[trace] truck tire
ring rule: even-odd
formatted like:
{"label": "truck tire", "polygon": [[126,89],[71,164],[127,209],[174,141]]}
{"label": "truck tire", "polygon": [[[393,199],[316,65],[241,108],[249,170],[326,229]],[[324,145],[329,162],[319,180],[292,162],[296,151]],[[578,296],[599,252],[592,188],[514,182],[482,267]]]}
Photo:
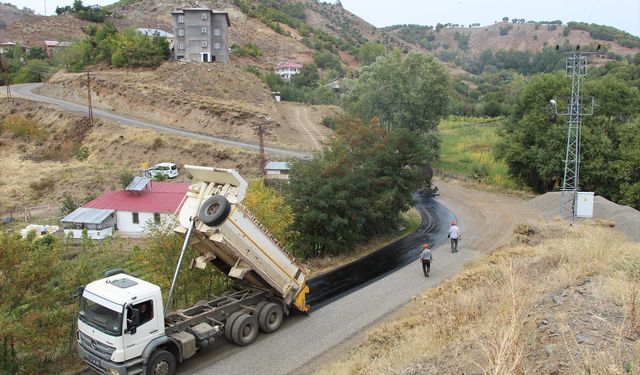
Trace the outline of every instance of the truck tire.
{"label": "truck tire", "polygon": [[233,324],[232,329],[232,339],[235,344],[239,346],[244,346],[248,345],[254,341],[257,336],[259,329],[258,322],[255,316],[244,314],[236,319]]}
{"label": "truck tire", "polygon": [[227,319],[225,323],[225,336],[229,342],[234,342],[232,336],[232,328],[234,323],[240,316],[244,315],[242,312],[238,311],[236,312],[231,314]]}
{"label": "truck tire", "polygon": [[284,312],[281,306],[275,303],[268,303],[263,306],[258,315],[258,320],[259,326],[262,331],[266,333],[270,333],[274,332],[279,329],[283,321],[284,316]]}
{"label": "truck tire", "polygon": [[172,375],[175,373],[176,365],[176,361],[173,355],[167,351],[163,350],[158,350],[152,355],[148,364],[146,374],[151,375]]}
{"label": "truck tire", "polygon": [[216,226],[222,223],[227,217],[230,211],[231,206],[228,200],[223,195],[214,195],[205,200],[205,201],[200,208],[199,215],[200,220],[205,224],[209,226]]}

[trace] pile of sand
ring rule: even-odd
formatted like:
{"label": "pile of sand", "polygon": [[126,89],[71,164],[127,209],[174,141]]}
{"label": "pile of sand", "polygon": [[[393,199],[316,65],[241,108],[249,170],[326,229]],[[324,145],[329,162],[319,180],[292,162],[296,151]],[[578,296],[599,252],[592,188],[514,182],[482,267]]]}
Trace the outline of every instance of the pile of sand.
{"label": "pile of sand", "polygon": [[[615,224],[615,228],[634,240],[640,242],[640,211],[634,209],[630,207],[617,204],[606,199],[600,196],[596,196],[594,200],[594,206],[593,211],[594,217],[590,220],[595,220],[599,219],[611,221]],[[559,218],[562,192],[550,192],[535,198],[524,204],[524,206],[539,211],[543,218],[548,219]]]}

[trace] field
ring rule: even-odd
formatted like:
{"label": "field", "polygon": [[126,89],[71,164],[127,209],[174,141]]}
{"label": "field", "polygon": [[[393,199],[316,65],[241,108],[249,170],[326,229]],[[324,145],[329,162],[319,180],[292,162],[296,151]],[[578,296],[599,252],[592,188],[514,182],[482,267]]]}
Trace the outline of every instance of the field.
{"label": "field", "polygon": [[501,124],[499,120],[483,118],[472,118],[450,117],[440,122],[439,133],[442,140],[440,160],[436,164],[434,168],[442,174],[451,173],[464,176],[475,181],[507,189],[517,188],[517,184],[509,177],[507,167],[504,162],[495,160],[493,149],[499,138],[497,132]]}

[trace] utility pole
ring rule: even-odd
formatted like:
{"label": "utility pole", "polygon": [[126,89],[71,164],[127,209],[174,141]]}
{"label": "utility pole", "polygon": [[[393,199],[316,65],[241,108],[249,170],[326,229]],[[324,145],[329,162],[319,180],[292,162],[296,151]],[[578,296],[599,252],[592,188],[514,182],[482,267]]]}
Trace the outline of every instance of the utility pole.
{"label": "utility pole", "polygon": [[267,116],[266,121],[262,121],[258,122],[255,128],[258,137],[259,143],[259,166],[261,175],[266,179],[266,169],[265,171],[266,164],[266,160],[264,148],[264,136],[268,134],[267,130],[265,127],[271,120],[271,118]]}
{"label": "utility pole", "polygon": [[88,98],[88,114],[89,122],[92,126],[93,122],[93,116],[92,103],[91,84],[91,80],[90,71],[87,71],[87,78]]}
{"label": "utility pole", "polygon": [[3,55],[0,54],[0,69],[2,70],[3,76],[3,80],[6,86],[6,95],[8,100],[12,99],[11,93],[10,82],[10,78],[8,73],[9,69],[6,65],[5,59],[4,59]]}
{"label": "utility pole", "polygon": [[[581,91],[583,82],[587,74],[588,56],[598,52],[581,52],[579,44],[575,51],[567,52],[566,63],[566,73],[572,80],[571,86],[572,90],[568,105],[568,111],[565,113],[558,113],[557,105],[555,109],[556,114],[568,117],[568,124],[564,172],[561,190],[562,196],[560,211],[561,218],[569,218],[575,222],[576,214],[577,194],[580,190],[579,179],[579,171],[581,159],[581,125],[583,116],[589,116],[593,114],[594,98],[591,98],[591,107],[589,113],[585,112],[582,105]],[[556,46],[556,50],[559,50],[559,46]],[[601,45],[598,45],[598,51]]]}

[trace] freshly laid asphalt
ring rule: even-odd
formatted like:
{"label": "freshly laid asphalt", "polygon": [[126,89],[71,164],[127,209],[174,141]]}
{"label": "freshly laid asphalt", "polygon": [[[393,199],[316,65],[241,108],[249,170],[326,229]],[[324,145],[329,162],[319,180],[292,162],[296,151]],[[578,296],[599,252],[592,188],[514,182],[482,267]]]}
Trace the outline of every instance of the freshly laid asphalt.
{"label": "freshly laid asphalt", "polygon": [[[262,333],[252,345],[242,348],[220,341],[179,366],[179,374],[295,374],[307,372],[306,365],[315,359],[399,308],[424,291],[461,270],[464,263],[479,256],[480,252],[469,250],[462,247],[458,253],[451,254],[446,235],[449,224],[454,215],[435,199],[417,196],[416,206],[423,218],[422,226],[415,232],[352,265],[346,265],[335,271],[335,275],[327,274],[310,281],[311,295],[310,300],[317,302],[309,316],[289,316],[278,332],[268,335]],[[429,242],[434,250],[434,260],[430,277],[424,277],[418,258],[422,242]]]}

